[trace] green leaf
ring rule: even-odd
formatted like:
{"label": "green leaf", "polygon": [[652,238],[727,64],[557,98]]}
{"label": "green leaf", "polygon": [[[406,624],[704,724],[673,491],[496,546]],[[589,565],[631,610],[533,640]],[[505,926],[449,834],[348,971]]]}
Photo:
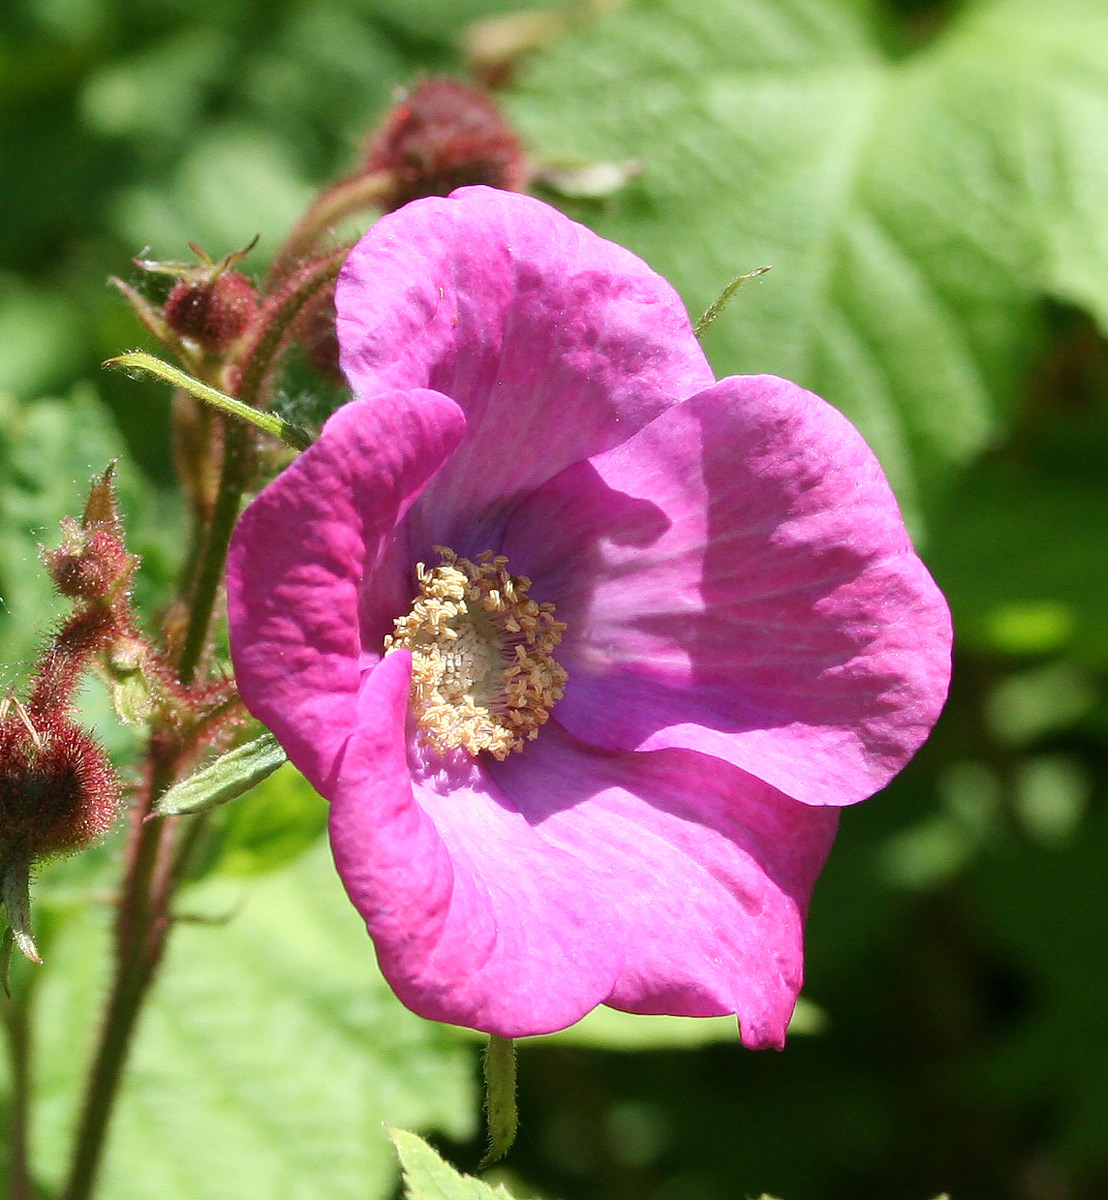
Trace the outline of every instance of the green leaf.
{"label": "green leaf", "polygon": [[744,289],[704,340],[718,373],[771,371],[818,390],[856,422],[878,452],[909,514],[917,519],[940,496],[953,470],[980,453],[1010,422],[1013,388],[1038,331],[1038,297],[1059,292],[1108,314],[1108,207],[1103,203],[1108,137],[1108,9],[1093,0],[1069,0],[1048,6],[1017,0],[972,4],[932,42],[906,59],[889,53],[875,10],[849,0],[657,0],[629,4],[542,54],[511,103],[535,153],[603,159],[642,158],[644,172],[607,203],[571,208],[598,231],[635,249],[676,284],[694,315],[703,311],[729,277],[769,262],[773,273]]}
{"label": "green leaf", "polygon": [[[321,1200],[382,1200],[394,1192],[395,1164],[380,1124],[396,1122],[465,1139],[473,1133],[477,1109],[471,1052],[436,1025],[414,1016],[400,1005],[375,969],[372,948],[322,849],[286,871],[249,884],[204,884],[186,893],[180,904],[184,916],[211,918],[181,923],[173,934],[167,963],[142,1021],[113,1128],[101,1191],[114,1200]],[[66,1164],[71,1123],[103,992],[108,913],[85,904],[71,911],[58,937],[48,946],[37,1017],[41,1038],[37,1069],[41,1101],[35,1148],[39,1177],[49,1190],[57,1187]]]}
{"label": "green leaf", "polygon": [[159,800],[156,810],[162,816],[201,812],[240,797],[260,783],[287,761],[287,756],[273,734],[266,734],[225,754],[209,765],[171,788]]}
{"label": "green leaf", "polygon": [[404,1200],[511,1200],[511,1195],[502,1184],[494,1188],[477,1179],[462,1175],[446,1162],[421,1138],[402,1129],[392,1128],[387,1131],[399,1156],[405,1188]]}

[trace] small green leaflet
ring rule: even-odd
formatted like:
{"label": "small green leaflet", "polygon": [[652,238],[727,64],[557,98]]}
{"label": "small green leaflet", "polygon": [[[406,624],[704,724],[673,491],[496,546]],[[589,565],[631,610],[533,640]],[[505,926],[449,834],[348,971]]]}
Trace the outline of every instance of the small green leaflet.
{"label": "small green leaflet", "polygon": [[219,806],[248,792],[287,761],[286,753],[271,733],[266,734],[225,754],[210,765],[169,789],[161,798],[156,807],[157,814],[164,816],[197,813]]}

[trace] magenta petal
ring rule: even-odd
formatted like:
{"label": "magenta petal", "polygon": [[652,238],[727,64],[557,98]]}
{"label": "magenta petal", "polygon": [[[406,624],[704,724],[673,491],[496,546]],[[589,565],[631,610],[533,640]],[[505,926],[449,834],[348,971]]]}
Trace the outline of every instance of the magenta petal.
{"label": "magenta petal", "polygon": [[[269,485],[243,513],[232,540],[227,573],[231,649],[240,692],[249,710],[274,732],[294,762],[322,791],[352,727],[363,658],[373,662],[381,653],[380,627],[384,617],[372,613],[391,594],[408,594],[408,563],[388,570],[379,563],[392,543],[394,530],[412,502],[462,438],[466,422],[456,404],[431,391],[415,391],[347,405],[328,421],[320,439]],[[362,644],[361,619],[373,630],[372,645]],[[368,578],[376,595],[362,595]]]}
{"label": "magenta petal", "polygon": [[601,1001],[634,1012],[703,1015],[738,1014],[744,1042],[751,1047],[780,1046],[802,980],[802,926],[810,890],[835,834],[837,813],[800,805],[741,772],[687,751],[618,755],[588,749],[552,725],[524,753],[492,767],[467,761],[412,780],[404,733],[408,679],[407,655],[395,654],[383,660],[363,687],[358,719],[332,796],[331,835],[338,870],[373,939],[387,980],[407,1006],[425,1016],[508,1036],[539,1034],[571,1024]]}
{"label": "magenta petal", "polygon": [[343,368],[357,396],[367,398],[391,388],[428,387],[452,397],[463,409],[468,425],[465,441],[417,508],[427,526],[421,540],[453,545],[481,536],[473,526],[495,524],[498,505],[544,481],[569,464],[617,444],[673,402],[710,385],[713,376],[696,341],[682,303],[669,284],[636,257],[531,197],[478,187],[412,203],[379,221],[352,251],[339,282],[336,301]]}
{"label": "magenta petal", "polygon": [[568,627],[559,656],[570,683],[554,714],[569,730],[593,745],[630,750],[684,747],[725,759],[804,803],[840,805],[866,798],[886,782],[922,743],[942,707],[949,679],[951,634],[948,607],[908,541],[896,503],[875,458],[849,422],[819,398],[779,378],[741,377],[726,380],[663,414],[626,443],[553,479],[517,509],[505,532],[503,552],[535,581],[533,594],[553,602]]}

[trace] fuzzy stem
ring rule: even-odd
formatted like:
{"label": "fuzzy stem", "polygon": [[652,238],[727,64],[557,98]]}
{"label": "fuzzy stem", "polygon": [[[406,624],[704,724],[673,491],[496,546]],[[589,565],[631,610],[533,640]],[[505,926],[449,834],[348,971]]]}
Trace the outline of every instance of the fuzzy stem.
{"label": "fuzzy stem", "polygon": [[169,926],[168,895],[155,895],[152,886],[167,836],[173,829],[173,821],[145,821],[156,800],[176,775],[177,749],[167,738],[154,735],[154,764],[142,803],[133,809],[125,875],[117,914],[115,972],[74,1145],[69,1180],[60,1200],[88,1200],[92,1195],[106,1142],[106,1134],[141,1009],[163,955]]}
{"label": "fuzzy stem", "polygon": [[[134,807],[116,926],[115,970],[75,1140],[69,1178],[59,1200],[91,1200],[106,1143],[108,1128],[140,1013],[163,957],[170,926],[169,905],[181,870],[174,846],[178,818],[148,821],[160,796],[173,784],[191,748],[182,744],[164,726],[152,731],[147,783],[141,802]],[[180,683],[186,686],[193,682],[204,653],[232,529],[253,465],[253,428],[241,421],[225,418],[225,440],[220,484],[203,549],[177,672]],[[338,273],[346,251],[338,251],[294,274],[274,300],[268,320],[244,356],[245,366],[235,390],[238,399],[256,408],[262,388],[283,351],[291,329],[304,304]]]}
{"label": "fuzzy stem", "polygon": [[[250,427],[238,421],[225,421],[224,454],[220,481],[206,542],[203,561],[193,593],[179,669],[180,682],[187,684],[194,678],[205,646],[233,529],[238,517],[242,495],[253,469],[254,445]],[[348,252],[343,248],[299,270],[273,300],[273,306],[254,344],[244,353],[244,365],[235,390],[239,401],[251,407],[259,406],[263,388],[286,346],[288,336],[302,310],[337,275]]]}
{"label": "fuzzy stem", "polygon": [[3,1008],[11,1072],[11,1092],[9,1100],[9,1187],[8,1200],[34,1200],[35,1193],[30,1168],[31,1053],[30,1019],[33,982],[29,981]]}
{"label": "fuzzy stem", "polygon": [[208,531],[203,559],[192,598],[178,673],[181,684],[187,685],[193,681],[205,648],[221,580],[232,531],[237,520],[242,494],[253,463],[253,441],[248,427],[236,421],[226,421],[224,433],[224,459],[219,488]]}
{"label": "fuzzy stem", "polygon": [[320,195],[294,229],[278,253],[270,269],[269,281],[271,285],[279,282],[292,273],[305,258],[309,256],[321,238],[342,221],[370,207],[380,206],[393,188],[392,175],[385,171],[351,176],[336,183]]}
{"label": "fuzzy stem", "polygon": [[504,1156],[514,1143],[518,1126],[516,1095],[516,1057],[513,1039],[490,1035],[484,1056],[483,1069],[485,1089],[485,1104],[489,1141],[488,1150],[477,1169],[484,1169]]}
{"label": "fuzzy stem", "polygon": [[317,260],[305,264],[286,279],[266,301],[267,314],[257,327],[252,341],[243,349],[240,359],[242,366],[234,390],[235,396],[246,405],[257,408],[265,408],[263,390],[286,348],[295,323],[308,304],[337,277],[349,252],[348,245],[334,249]]}

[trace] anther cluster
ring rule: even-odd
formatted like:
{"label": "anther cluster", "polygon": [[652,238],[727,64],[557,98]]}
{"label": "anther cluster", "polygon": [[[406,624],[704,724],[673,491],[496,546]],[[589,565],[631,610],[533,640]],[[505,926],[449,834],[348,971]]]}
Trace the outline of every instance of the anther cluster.
{"label": "anther cluster", "polygon": [[485,750],[501,761],[536,737],[551,708],[563,696],[568,673],[552,657],[566,624],[555,619],[553,604],[536,602],[528,594],[532,580],[507,572],[508,558],[485,551],[475,564],[442,547],[434,547],[444,562],[430,569],[420,562],[416,570],[420,591],[409,614],[394,621],[395,634],[386,638],[386,652],[407,647],[413,658],[411,700],[421,733],[421,742],[443,753],[462,748],[473,756]]}

